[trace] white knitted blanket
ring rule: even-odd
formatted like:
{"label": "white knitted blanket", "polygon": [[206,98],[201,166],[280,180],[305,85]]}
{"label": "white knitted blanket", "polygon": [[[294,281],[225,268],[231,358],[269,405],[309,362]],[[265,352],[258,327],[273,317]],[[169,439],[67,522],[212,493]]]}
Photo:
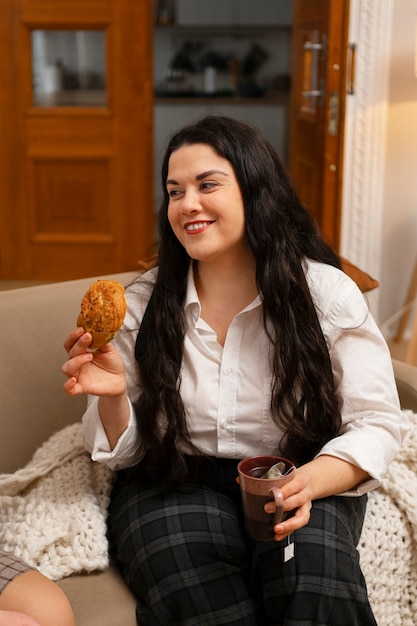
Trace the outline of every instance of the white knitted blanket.
{"label": "white knitted blanket", "polygon": [[108,545],[106,535],[106,512],[110,494],[112,474],[105,465],[92,462],[83,446],[81,424],[77,423],[67,427],[55,434],[37,450],[29,464],[15,473],[0,475],[0,547],[16,554],[54,580],[81,571],[89,572],[104,569],[108,564]]}
{"label": "white knitted blanket", "polygon": [[407,439],[399,454],[389,467],[380,488],[370,493],[367,512],[359,546],[362,569],[367,583],[369,596],[378,626],[417,626],[417,614],[417,414],[410,411],[404,411],[410,421],[411,429]]}
{"label": "white knitted blanket", "polygon": [[[106,513],[112,482],[112,472],[103,465],[92,462],[82,446],[81,424],[74,424],[57,433],[41,446],[27,466],[10,475],[0,475],[0,546],[15,553],[53,579],[84,571],[103,570],[108,564],[108,546],[106,536]],[[369,495],[369,503],[359,547],[361,563],[378,626],[415,626],[417,611],[417,413],[405,411],[413,426],[404,446],[389,468],[381,487]]]}

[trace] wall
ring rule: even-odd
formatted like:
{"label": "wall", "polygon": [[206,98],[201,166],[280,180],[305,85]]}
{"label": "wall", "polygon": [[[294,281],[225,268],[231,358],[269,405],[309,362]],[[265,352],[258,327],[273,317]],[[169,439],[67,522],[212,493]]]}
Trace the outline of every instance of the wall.
{"label": "wall", "polygon": [[[417,78],[414,73],[414,65],[416,30],[417,0],[394,0],[392,15],[391,55],[389,71],[389,85],[386,127],[385,176],[383,188],[383,201],[381,282],[379,316],[383,322],[394,314],[404,301],[410,280],[412,270],[417,260]],[[396,330],[394,324],[387,330],[391,333]]]}
{"label": "wall", "polygon": [[380,281],[380,287],[368,295],[370,306],[386,337],[392,337],[397,326],[392,318],[404,302],[417,253],[417,81],[414,75],[415,33],[417,0],[351,0],[350,41],[356,44],[355,93],[347,98],[347,102],[342,222],[342,235],[341,252]]}

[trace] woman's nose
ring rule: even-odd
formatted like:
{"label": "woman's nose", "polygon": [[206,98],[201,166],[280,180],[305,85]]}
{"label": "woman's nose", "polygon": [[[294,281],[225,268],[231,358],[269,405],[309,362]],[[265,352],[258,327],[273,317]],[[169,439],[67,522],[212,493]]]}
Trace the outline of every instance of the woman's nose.
{"label": "woman's nose", "polygon": [[181,209],[183,213],[192,213],[197,212],[201,210],[201,204],[199,195],[196,191],[192,190],[186,190],[183,196],[181,204]]}

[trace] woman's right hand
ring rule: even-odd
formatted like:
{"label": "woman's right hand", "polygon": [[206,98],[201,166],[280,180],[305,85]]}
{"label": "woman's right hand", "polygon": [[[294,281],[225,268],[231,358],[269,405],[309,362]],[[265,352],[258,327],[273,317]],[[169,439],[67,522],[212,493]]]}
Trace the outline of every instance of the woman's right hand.
{"label": "woman's right hand", "polygon": [[72,331],[63,343],[70,359],[63,364],[62,371],[67,377],[64,387],[65,391],[70,395],[90,394],[98,396],[120,396],[126,393],[126,379],[123,359],[110,342],[98,350],[92,351],[88,349],[92,341],[92,336],[79,327]]}

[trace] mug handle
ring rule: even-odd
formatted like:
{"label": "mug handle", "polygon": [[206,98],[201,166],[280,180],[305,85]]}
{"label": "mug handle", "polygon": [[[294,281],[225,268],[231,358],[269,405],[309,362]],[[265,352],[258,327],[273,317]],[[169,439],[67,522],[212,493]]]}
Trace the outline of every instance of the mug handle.
{"label": "mug handle", "polygon": [[274,514],[274,525],[279,523],[282,521],[284,513],[284,503],[283,496],[281,490],[277,487],[272,487],[270,490],[270,494],[272,494],[276,505],[276,510]]}

